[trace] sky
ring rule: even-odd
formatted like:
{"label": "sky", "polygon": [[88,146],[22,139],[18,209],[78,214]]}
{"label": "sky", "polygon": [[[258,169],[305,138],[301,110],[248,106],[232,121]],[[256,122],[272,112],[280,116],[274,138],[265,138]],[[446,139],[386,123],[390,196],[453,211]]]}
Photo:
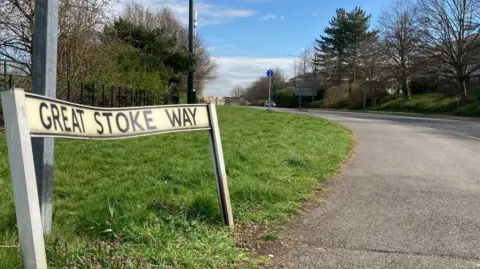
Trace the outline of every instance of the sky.
{"label": "sky", "polygon": [[[198,11],[198,24],[197,33],[203,38],[212,58],[217,64],[217,79],[206,83],[204,93],[213,96],[228,96],[235,85],[239,84],[245,86],[260,76],[265,75],[268,69],[280,68],[286,72],[289,77],[294,75],[294,57],[285,54],[299,56],[304,48],[313,46],[315,38],[318,38],[334,15],[337,8],[353,9],[357,5],[372,15],[371,27],[375,27],[379,16],[383,8],[389,5],[391,0],[224,0],[195,0],[195,7]],[[155,9],[167,6],[174,11],[184,23],[188,23],[188,0],[135,0],[145,7]]]}

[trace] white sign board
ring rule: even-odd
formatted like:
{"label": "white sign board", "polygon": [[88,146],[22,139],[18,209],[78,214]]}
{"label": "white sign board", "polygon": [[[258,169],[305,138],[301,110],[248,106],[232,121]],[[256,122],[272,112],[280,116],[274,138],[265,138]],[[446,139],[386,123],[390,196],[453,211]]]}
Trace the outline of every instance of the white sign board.
{"label": "white sign board", "polygon": [[80,105],[26,93],[26,99],[27,117],[31,135],[43,137],[60,137],[86,139],[116,139],[149,135],[159,133],[200,130],[206,130],[211,129],[207,105],[181,105],[131,108],[97,108]]}
{"label": "white sign board", "polygon": [[126,108],[98,108],[80,105],[32,94],[25,94],[22,89],[8,89],[1,92],[3,111],[6,130],[8,152],[13,185],[17,223],[24,269],[42,269],[47,268],[42,226],[32,152],[31,137],[59,137],[79,139],[118,139],[172,132],[203,130],[209,130],[209,134],[213,164],[215,174],[222,221],[226,226],[233,226],[233,219],[227,183],[226,173],[215,104],[161,106]]}

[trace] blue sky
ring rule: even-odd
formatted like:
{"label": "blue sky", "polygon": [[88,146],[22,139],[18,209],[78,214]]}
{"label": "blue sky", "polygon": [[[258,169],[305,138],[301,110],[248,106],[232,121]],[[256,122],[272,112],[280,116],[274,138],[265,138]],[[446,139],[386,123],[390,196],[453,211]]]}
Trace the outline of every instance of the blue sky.
{"label": "blue sky", "polygon": [[[335,15],[335,9],[342,7],[349,10],[358,5],[372,15],[372,27],[376,26],[378,17],[383,7],[390,4],[391,0],[259,0],[196,0],[195,5],[198,10],[199,24],[197,31],[203,38],[213,59],[217,62],[218,67],[216,80],[208,82],[204,93],[215,96],[224,96],[229,94],[234,85],[238,84],[245,85],[262,75],[270,68],[278,67],[286,71],[289,75],[293,75],[294,58],[283,54],[292,54],[299,55],[303,48],[312,46],[315,38],[321,34],[331,18]],[[156,8],[166,6],[172,9],[185,23],[188,19],[188,0],[139,0],[145,7]]]}

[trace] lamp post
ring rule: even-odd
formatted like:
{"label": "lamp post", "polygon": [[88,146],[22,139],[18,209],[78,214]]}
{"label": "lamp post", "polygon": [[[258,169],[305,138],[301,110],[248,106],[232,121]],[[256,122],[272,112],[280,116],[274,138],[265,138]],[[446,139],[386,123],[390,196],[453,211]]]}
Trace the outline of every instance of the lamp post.
{"label": "lamp post", "polygon": [[[295,78],[294,76],[295,81],[296,82],[297,72],[297,56],[296,56],[292,54],[283,54],[281,55],[294,57],[295,61],[294,60],[295,70],[294,68],[295,72],[294,70],[295,74]],[[296,83],[295,83],[295,84],[296,87]]]}
{"label": "lamp post", "polygon": [[[189,0],[189,51],[192,55],[192,57],[194,53],[193,49],[194,35],[194,0]],[[194,102],[194,72],[193,68],[189,71],[188,76],[188,80],[187,99],[187,103],[189,104],[193,104]]]}
{"label": "lamp post", "polygon": [[367,32],[365,35],[364,44],[364,55],[365,59],[363,69],[363,75],[364,83],[362,91],[362,98],[363,110],[366,110],[367,97],[366,94],[367,94],[366,89],[366,71],[367,67],[366,58],[368,41],[369,37]]}
{"label": "lamp post", "polygon": [[[364,64],[362,72],[364,83],[363,87],[362,88],[362,100],[363,110],[366,110],[366,76],[365,71],[366,67],[366,63],[364,61]],[[364,42],[364,53],[366,54],[368,38],[369,38],[368,32],[365,32],[364,35],[365,35]],[[356,23],[364,23],[363,21],[357,20],[348,20],[348,19],[345,21]],[[355,58],[354,67],[354,71],[353,69],[354,75],[354,85],[356,80],[355,74],[356,64],[356,60]],[[357,45],[358,44],[355,44],[355,48]]]}
{"label": "lamp post", "polygon": [[[286,56],[290,56],[294,57],[295,61],[294,62],[295,66],[294,70],[295,74],[294,81],[294,87],[296,90],[297,83],[296,85],[297,75],[297,56],[296,56],[292,54],[282,54]],[[302,96],[300,94],[299,96],[299,108],[301,108],[301,100]]]}

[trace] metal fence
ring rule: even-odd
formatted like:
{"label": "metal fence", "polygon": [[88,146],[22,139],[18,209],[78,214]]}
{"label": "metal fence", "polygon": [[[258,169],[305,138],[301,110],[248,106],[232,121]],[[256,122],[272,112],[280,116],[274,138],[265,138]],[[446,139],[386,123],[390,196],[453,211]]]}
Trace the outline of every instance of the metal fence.
{"label": "metal fence", "polygon": [[[142,89],[136,89],[124,86],[103,85],[87,82],[77,82],[68,81],[64,82],[57,82],[56,98],[62,100],[85,105],[99,107],[133,107],[172,104],[179,104],[179,97],[162,93],[158,93]],[[0,75],[0,87],[8,86],[11,87],[23,88],[26,92],[32,92],[32,82],[30,76],[6,75]],[[3,127],[3,113],[0,108],[0,127]]]}

